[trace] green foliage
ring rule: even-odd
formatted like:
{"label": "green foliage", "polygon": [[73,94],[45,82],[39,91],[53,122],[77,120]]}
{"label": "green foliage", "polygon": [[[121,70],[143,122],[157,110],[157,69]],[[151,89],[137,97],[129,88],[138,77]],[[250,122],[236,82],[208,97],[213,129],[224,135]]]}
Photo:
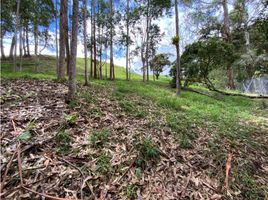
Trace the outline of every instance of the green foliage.
{"label": "green foliage", "polygon": [[30,132],[28,131],[26,131],[24,132],[17,137],[18,140],[21,141],[26,142],[30,140],[32,136]]}
{"label": "green foliage", "polygon": [[132,184],[130,186],[129,184],[126,188],[126,193],[128,198],[131,199],[137,199],[137,191],[138,187],[136,185]]}
{"label": "green foliage", "polygon": [[135,108],[135,106],[133,102],[127,100],[123,100],[119,102],[120,107],[126,112],[133,112]]}
{"label": "green foliage", "polygon": [[98,172],[102,174],[108,174],[110,172],[111,168],[110,157],[107,155],[109,154],[103,153],[97,158],[96,165],[97,169],[96,167],[97,172]]}
{"label": "green foliage", "polygon": [[172,44],[176,46],[179,44],[180,38],[179,36],[175,36],[173,37],[172,38]]}
{"label": "green foliage", "polygon": [[168,54],[160,53],[162,54],[158,54],[153,57],[153,58],[150,62],[150,68],[152,72],[153,70],[154,76],[155,74],[157,81],[161,72],[162,73],[164,69],[165,66],[169,66],[170,64],[169,58]]}
{"label": "green foliage", "polygon": [[72,114],[64,114],[64,119],[66,123],[72,125],[76,123],[79,117],[79,114],[78,113],[74,113]]}
{"label": "green foliage", "polygon": [[153,163],[157,162],[160,158],[160,152],[156,145],[152,140],[151,138],[146,138],[139,144],[138,145],[139,155],[136,162],[137,166],[144,166],[149,162],[153,162]]}
{"label": "green foliage", "polygon": [[141,167],[140,169],[139,167],[135,169],[135,176],[139,179],[143,178],[142,177],[142,172]]}
{"label": "green foliage", "polygon": [[105,128],[100,130],[95,130],[93,131],[91,137],[90,135],[90,140],[93,146],[95,147],[99,147],[103,146],[106,141],[107,143],[110,133],[108,129]]}
{"label": "green foliage", "polygon": [[70,133],[66,130],[63,130],[59,132],[56,136],[56,140],[58,143],[65,144],[69,144],[72,140]]}

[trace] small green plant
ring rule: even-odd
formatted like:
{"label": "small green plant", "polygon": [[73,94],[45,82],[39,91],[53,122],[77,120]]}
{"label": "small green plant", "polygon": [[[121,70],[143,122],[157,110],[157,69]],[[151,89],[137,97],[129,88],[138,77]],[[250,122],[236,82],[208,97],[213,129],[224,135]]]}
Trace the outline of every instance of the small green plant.
{"label": "small green plant", "polygon": [[191,145],[189,138],[186,134],[182,134],[180,137],[180,147],[186,149],[187,149],[192,147],[192,143]]}
{"label": "small green plant", "polygon": [[76,113],[72,114],[67,115],[69,114],[64,114],[64,119],[66,123],[72,125],[76,123],[79,117],[80,116]]}
{"label": "small green plant", "polygon": [[97,159],[96,163],[97,169],[96,167],[96,171],[102,174],[108,174],[110,171],[111,167],[110,158],[106,153],[102,153]]}
{"label": "small green plant", "polygon": [[135,107],[134,103],[130,101],[124,100],[123,100],[119,102],[120,107],[126,112],[130,112],[134,111]]}
{"label": "small green plant", "polygon": [[135,174],[138,179],[141,179],[142,177],[142,172],[141,167],[140,169],[139,167],[135,169]]}
{"label": "small green plant", "polygon": [[135,115],[135,117],[139,118],[143,118],[147,116],[148,114],[146,111],[142,110],[138,110]]}
{"label": "small green plant", "polygon": [[172,38],[172,44],[176,46],[177,45],[179,44],[180,38],[178,35],[173,37]]}
{"label": "small green plant", "polygon": [[128,198],[131,199],[136,199],[137,197],[137,191],[138,187],[136,185],[132,184],[130,186],[129,184],[126,188],[126,193]]}
{"label": "small green plant", "polygon": [[37,124],[36,125],[36,121],[37,120],[33,119],[31,120],[27,123],[26,128],[27,131],[31,131],[36,128]]}
{"label": "small green plant", "polygon": [[61,144],[56,148],[56,152],[62,155],[66,155],[67,154],[70,152],[70,146],[65,144]]}
{"label": "small green plant", "polygon": [[145,166],[147,162],[157,162],[160,158],[160,154],[159,150],[151,139],[152,138],[145,138],[138,146],[139,151],[139,155],[136,162],[137,166],[141,167],[142,165],[143,167]]}
{"label": "small green plant", "polygon": [[56,141],[62,144],[69,144],[72,140],[72,139],[68,131],[64,130],[60,131],[56,136]]}
{"label": "small green plant", "polygon": [[90,140],[92,144],[94,147],[98,147],[103,146],[103,145],[107,140],[108,142],[109,135],[110,133],[108,129],[104,128],[105,129],[98,130],[94,130],[91,136],[90,135]]}
{"label": "small green plant", "polygon": [[26,126],[25,131],[21,134],[19,135],[17,139],[20,141],[25,142],[29,141],[32,137],[33,129],[37,128],[36,127],[36,123],[35,119],[33,119],[29,121]]}

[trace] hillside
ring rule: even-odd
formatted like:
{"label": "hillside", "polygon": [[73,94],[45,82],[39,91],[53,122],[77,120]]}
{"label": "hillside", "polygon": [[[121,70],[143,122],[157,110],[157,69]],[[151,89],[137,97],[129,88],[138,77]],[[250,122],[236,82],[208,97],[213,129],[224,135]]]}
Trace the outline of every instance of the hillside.
{"label": "hillside", "polygon": [[[29,195],[26,190],[30,189],[67,199],[258,199],[266,199],[268,195],[268,111],[268,101],[263,99],[253,100],[242,97],[233,97],[211,92],[206,96],[186,91],[179,97],[174,96],[174,90],[169,87],[169,80],[165,78],[155,82],[143,83],[140,76],[135,74],[132,81],[124,81],[124,68],[116,66],[115,73],[118,79],[114,81],[102,80],[90,80],[90,86],[83,86],[83,60],[78,58],[78,88],[77,99],[68,105],[64,102],[68,84],[55,82],[55,59],[51,57],[43,57],[40,61],[39,73],[34,73],[34,65],[30,64],[25,60],[22,72],[12,72],[12,65],[2,60],[1,72],[1,174],[6,179],[0,186],[4,188],[0,196],[6,199],[41,198],[38,194]],[[226,181],[226,166],[231,164],[231,169]],[[20,185],[20,171],[22,175],[25,188]],[[224,187],[229,184],[228,190]]]}

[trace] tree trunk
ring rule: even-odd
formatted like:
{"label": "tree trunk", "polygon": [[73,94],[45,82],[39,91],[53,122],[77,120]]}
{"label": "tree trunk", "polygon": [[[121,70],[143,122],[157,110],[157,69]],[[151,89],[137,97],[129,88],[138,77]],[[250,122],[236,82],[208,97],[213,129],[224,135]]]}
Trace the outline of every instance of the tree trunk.
{"label": "tree trunk", "polygon": [[22,40],[23,48],[23,56],[26,57],[27,55],[26,47],[25,40],[26,35],[25,32],[25,27],[23,30]]}
{"label": "tree trunk", "polygon": [[16,61],[17,41],[17,31],[20,19],[19,21],[19,17],[20,3],[20,0],[17,0],[17,4],[16,17],[16,22],[14,34],[15,38],[15,48],[13,60],[13,70],[16,71],[17,65]]}
{"label": "tree trunk", "polygon": [[[100,79],[103,79],[102,72],[102,48],[103,44],[102,46],[102,41],[100,41],[100,65],[99,69],[100,73]],[[103,36],[103,27],[101,27],[101,36]]]}
{"label": "tree trunk", "polygon": [[56,31],[55,29],[56,35],[55,34],[56,46],[56,70],[58,76],[59,73],[59,62],[58,47],[58,11],[57,7],[58,3],[58,0],[55,0],[55,27]]}
{"label": "tree trunk", "polygon": [[150,18],[149,14],[150,8],[150,0],[148,0],[147,8],[146,23],[146,47],[145,62],[146,70],[147,78],[146,78],[148,82],[149,80],[149,68],[148,63],[149,63],[148,61],[149,57],[148,59],[149,55],[148,56],[149,52],[149,41],[150,33],[149,35],[150,22]]}
{"label": "tree trunk", "polygon": [[115,76],[114,78],[114,70],[113,55],[113,1],[111,0],[109,0],[110,4],[110,80],[114,80]]}
{"label": "tree trunk", "polygon": [[94,77],[96,80],[97,76],[97,55],[96,40],[96,26],[95,11],[95,1],[93,0],[93,5],[94,3],[93,10],[93,40],[94,56]]}
{"label": "tree trunk", "polygon": [[91,56],[90,65],[90,76],[92,79],[93,75],[93,25],[94,27],[93,20],[93,8],[95,5],[94,3],[96,2],[93,0],[91,0],[91,35],[90,42],[91,40],[90,44],[91,42],[90,47],[90,58]]}
{"label": "tree trunk", "polygon": [[84,31],[83,29],[84,39],[84,53],[85,59],[84,57],[85,61],[85,85],[88,85],[88,69],[87,54],[87,24],[86,19],[87,11],[86,0],[83,0],[83,19],[84,17],[83,21]]}
{"label": "tree trunk", "polygon": [[129,80],[129,71],[128,67],[129,53],[129,0],[127,0],[127,4],[126,13],[127,16],[126,21],[127,35],[126,48],[126,80]]}
{"label": "tree trunk", "polygon": [[[222,0],[222,4],[224,13],[224,37],[225,41],[229,43],[231,42],[231,38],[229,22],[229,16],[228,9],[227,0]],[[231,63],[228,67],[227,65],[227,75],[228,81],[227,86],[231,89],[235,89],[233,73],[233,69],[231,65]]]}
{"label": "tree trunk", "polygon": [[34,34],[35,48],[35,52],[34,50],[35,54],[35,70],[37,73],[38,69],[38,64],[39,66],[38,59],[38,26],[37,22],[35,22],[34,27]]}
{"label": "tree trunk", "polygon": [[1,42],[0,46],[1,44],[1,58],[4,59],[5,59],[5,56],[3,44],[3,40],[5,32],[6,31],[1,30],[1,35],[0,40],[1,38],[0,44]]}
{"label": "tree trunk", "polygon": [[64,80],[65,76],[65,54],[66,46],[65,41],[66,43],[65,35],[66,37],[65,30],[66,25],[67,9],[67,0],[61,0],[60,11],[60,39],[59,54],[59,65],[58,76],[58,80],[60,81]]}
{"label": "tree trunk", "polygon": [[[180,46],[179,42],[180,42],[179,40],[177,45],[176,43],[176,57],[177,55],[176,62],[176,94],[179,95],[181,94],[181,83],[180,78],[181,78],[180,74],[181,70],[180,61]],[[175,14],[176,20],[175,18],[176,33],[176,37],[180,38],[179,37],[179,21],[178,4],[178,0],[175,0]]]}
{"label": "tree trunk", "polygon": [[30,52],[29,41],[29,25],[27,21],[26,28],[26,40],[27,52],[27,56],[31,57],[30,56]]}
{"label": "tree trunk", "polygon": [[19,37],[19,51],[20,55],[19,53],[20,59],[20,61],[19,70],[22,71],[22,56],[23,52],[22,43],[22,24],[20,24]]}
{"label": "tree trunk", "polygon": [[78,0],[73,0],[73,8],[72,23],[72,27],[71,46],[71,50],[70,63],[69,80],[68,84],[69,88],[68,93],[68,101],[72,101],[75,97],[76,89],[76,64],[77,48],[77,44],[78,26],[78,15],[79,5]]}
{"label": "tree trunk", "polygon": [[11,46],[10,47],[10,51],[9,55],[10,59],[13,58],[14,49],[15,45],[15,33],[14,36],[12,38]]}

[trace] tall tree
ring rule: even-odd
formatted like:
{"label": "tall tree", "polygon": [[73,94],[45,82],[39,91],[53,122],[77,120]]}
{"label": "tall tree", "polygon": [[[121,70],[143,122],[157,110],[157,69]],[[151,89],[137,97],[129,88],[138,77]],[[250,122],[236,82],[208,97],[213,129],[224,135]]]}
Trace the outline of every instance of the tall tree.
{"label": "tall tree", "polygon": [[180,43],[179,32],[179,21],[178,4],[178,0],[175,0],[175,21],[176,35],[174,39],[173,37],[173,44],[175,45],[176,49],[176,94],[179,95],[181,94],[181,89],[180,74],[181,70],[180,61],[180,48],[179,41]]}
{"label": "tall tree", "polygon": [[129,65],[128,67],[129,61],[129,1],[131,0],[127,0],[126,11],[126,26],[127,30],[126,37],[126,80],[129,80]]}
{"label": "tall tree", "polygon": [[20,4],[20,0],[17,0],[17,4],[16,17],[15,32],[14,31],[15,40],[14,38],[15,48],[13,60],[13,70],[16,71],[17,65],[16,61],[17,41],[17,31],[19,24],[19,18]]}
{"label": "tall tree", "polygon": [[85,63],[85,85],[88,85],[88,70],[87,53],[87,4],[86,0],[83,0],[83,27],[84,43],[84,53],[85,59],[84,57]]}
{"label": "tall tree", "polygon": [[110,12],[110,42],[109,40],[110,44],[110,80],[114,80],[115,78],[114,66],[113,55],[113,0],[109,0]]}
{"label": "tall tree", "polygon": [[[224,13],[224,27],[223,31],[224,35],[223,35],[226,42],[231,43],[230,24],[229,26],[229,14],[228,9],[227,0],[222,0],[222,4]],[[234,78],[234,74],[233,69],[231,65],[230,65],[228,66],[227,67],[227,75],[228,81],[227,86],[231,89],[235,89]]]}
{"label": "tall tree", "polygon": [[67,21],[66,22],[67,14],[67,0],[61,0],[60,9],[60,42],[59,59],[59,65],[58,76],[58,80],[64,80],[65,74],[65,57],[66,43],[65,45],[66,39],[65,40],[66,35],[65,33],[66,29],[65,29]]}
{"label": "tall tree", "polygon": [[75,97],[76,89],[76,63],[77,49],[77,45],[78,27],[78,19],[79,5],[78,0],[73,0],[73,4],[72,23],[72,27],[71,46],[70,67],[69,76],[68,89],[68,101],[72,101]]}
{"label": "tall tree", "polygon": [[58,48],[58,11],[57,7],[58,3],[58,0],[55,0],[55,7],[54,5],[55,9],[55,25],[56,31],[55,29],[56,35],[55,33],[56,37],[55,35],[56,45],[56,66],[57,74],[59,74],[59,63]]}

